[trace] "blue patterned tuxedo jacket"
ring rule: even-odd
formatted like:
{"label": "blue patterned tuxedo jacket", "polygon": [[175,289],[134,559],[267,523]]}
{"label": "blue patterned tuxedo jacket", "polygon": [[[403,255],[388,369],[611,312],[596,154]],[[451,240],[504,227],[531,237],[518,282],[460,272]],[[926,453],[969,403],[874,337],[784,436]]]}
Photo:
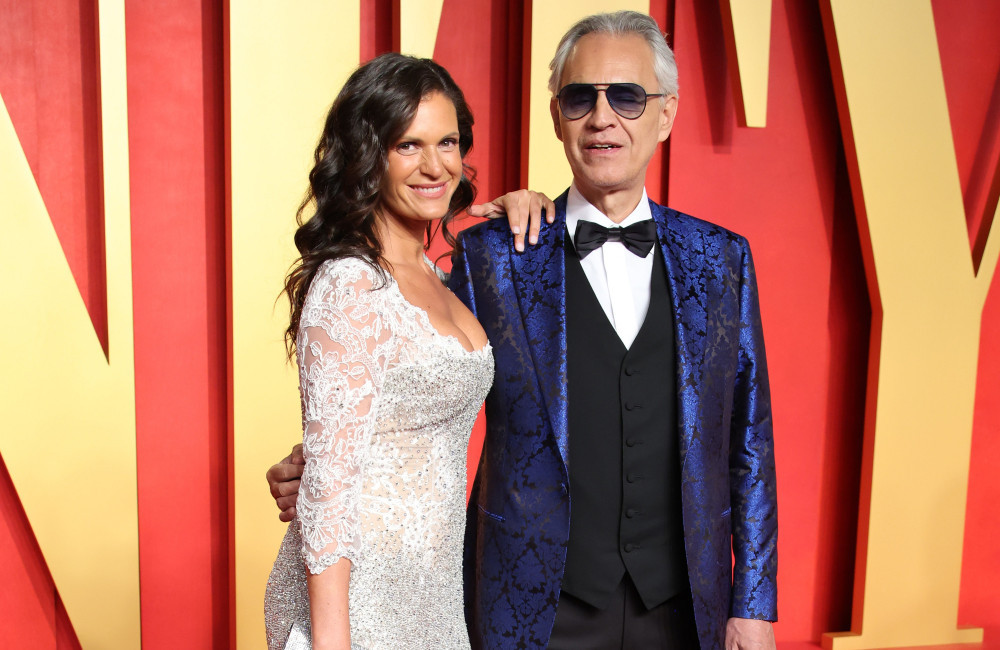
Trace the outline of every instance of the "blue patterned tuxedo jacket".
{"label": "blue patterned tuxedo jacket", "polygon": [[[487,429],[484,449],[469,506],[465,561],[467,616],[474,649],[545,648],[552,629],[565,562],[572,498],[568,491],[567,389],[564,246],[566,194],[556,200],[556,223],[542,226],[538,244],[515,253],[506,219],[487,222],[463,231],[454,256],[450,287],[476,315],[493,345],[496,365],[495,383],[486,400]],[[769,390],[754,270],[748,245],[742,236],[649,201],[665,260],[674,313],[678,394],[663,398],[676,399],[681,463],[684,538],[695,615],[702,650],[722,649],[728,616],[776,620],[777,515]]]}

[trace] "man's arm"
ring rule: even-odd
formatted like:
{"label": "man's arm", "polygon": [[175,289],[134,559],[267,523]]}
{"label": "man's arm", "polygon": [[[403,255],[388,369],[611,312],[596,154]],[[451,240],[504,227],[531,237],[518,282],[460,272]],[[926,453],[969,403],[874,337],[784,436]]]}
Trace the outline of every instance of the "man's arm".
{"label": "man's arm", "polygon": [[734,564],[733,584],[726,647],[743,650],[775,647],[770,622],[776,620],[777,524],[776,490],[770,395],[755,273],[749,248],[744,241],[740,289],[739,366],[734,391],[734,403],[730,444],[730,487]]}
{"label": "man's arm", "polygon": [[458,234],[455,248],[452,253],[452,267],[448,280],[448,288],[473,314],[478,320],[479,316],[476,309],[472,281],[472,271],[468,256],[468,246],[472,245],[467,231],[463,231]]}
{"label": "man's arm", "polygon": [[769,621],[738,618],[730,618],[727,623],[726,632],[725,650],[775,650],[775,642],[772,625]]}
{"label": "man's arm", "polygon": [[290,454],[269,469],[266,474],[266,479],[269,485],[271,494],[280,510],[279,519],[283,522],[288,522],[292,520],[297,512],[295,508],[300,484],[300,478],[303,472],[305,463],[301,444],[296,444]]}

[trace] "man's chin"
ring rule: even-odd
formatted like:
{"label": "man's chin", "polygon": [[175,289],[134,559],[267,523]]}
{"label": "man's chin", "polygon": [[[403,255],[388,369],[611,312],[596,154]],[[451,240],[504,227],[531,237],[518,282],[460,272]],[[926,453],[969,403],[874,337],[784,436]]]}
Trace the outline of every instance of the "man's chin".
{"label": "man's chin", "polygon": [[599,175],[582,178],[579,176],[574,176],[574,183],[584,196],[599,195],[607,195],[636,189],[641,190],[642,184],[638,184],[638,187],[633,187],[635,184],[624,178],[620,175]]}

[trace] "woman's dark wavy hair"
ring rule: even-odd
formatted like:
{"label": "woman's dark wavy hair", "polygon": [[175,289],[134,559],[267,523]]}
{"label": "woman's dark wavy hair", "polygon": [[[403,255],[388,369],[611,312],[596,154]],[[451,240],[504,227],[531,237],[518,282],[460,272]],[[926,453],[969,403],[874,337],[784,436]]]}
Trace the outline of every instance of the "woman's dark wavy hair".
{"label": "woman's dark wavy hair", "polygon": [[[284,289],[290,301],[290,321],[285,333],[286,346],[290,356],[293,352],[302,309],[309,286],[319,266],[326,260],[357,257],[367,262],[378,275],[384,287],[386,261],[383,256],[383,246],[378,238],[375,215],[381,207],[381,189],[388,165],[388,152],[402,137],[415,116],[419,103],[430,94],[440,92],[453,102],[457,114],[460,152],[463,160],[473,145],[473,117],[462,92],[446,70],[432,61],[388,52],[360,66],[350,77],[335,100],[327,116],[323,132],[314,154],[314,166],[309,175],[310,187],[297,213],[298,228],[293,238],[300,255],[286,278]],[[439,223],[446,242],[454,248],[455,240],[447,225],[475,199],[474,170],[463,164],[463,175],[450,203],[447,213]],[[313,214],[304,221],[303,216],[311,206]],[[433,227],[428,223],[428,241]]]}

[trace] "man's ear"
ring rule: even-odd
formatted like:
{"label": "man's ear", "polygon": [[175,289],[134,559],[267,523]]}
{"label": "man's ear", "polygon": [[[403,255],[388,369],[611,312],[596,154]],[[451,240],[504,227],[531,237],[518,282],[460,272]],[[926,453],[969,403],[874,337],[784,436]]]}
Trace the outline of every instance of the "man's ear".
{"label": "man's ear", "polygon": [[562,142],[563,138],[561,131],[560,115],[557,98],[553,97],[550,102],[550,112],[553,122],[555,133],[558,139]]}
{"label": "man's ear", "polygon": [[658,137],[658,142],[664,142],[670,135],[676,114],[678,102],[678,96],[672,95],[664,99],[662,109],[659,115],[660,127]]}

